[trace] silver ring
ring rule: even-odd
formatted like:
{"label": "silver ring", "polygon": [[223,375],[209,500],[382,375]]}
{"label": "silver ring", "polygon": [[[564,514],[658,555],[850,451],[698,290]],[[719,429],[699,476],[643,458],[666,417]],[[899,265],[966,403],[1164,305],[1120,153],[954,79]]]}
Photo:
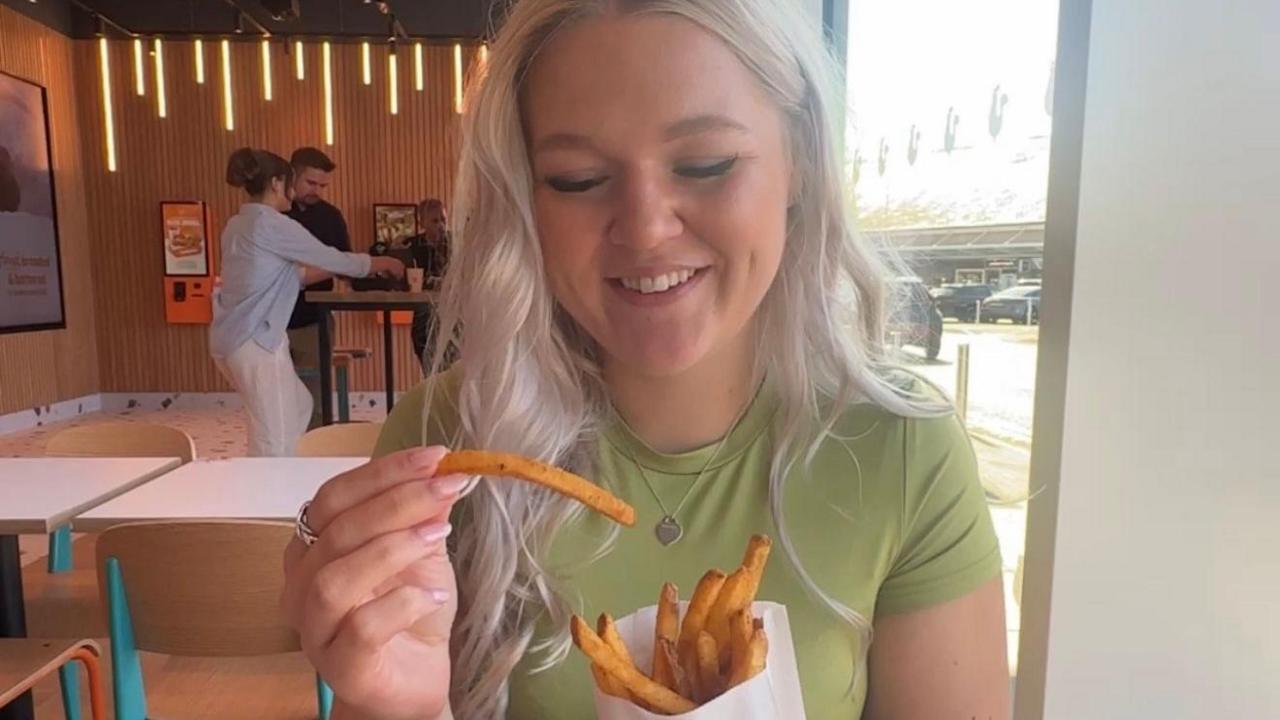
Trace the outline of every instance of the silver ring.
{"label": "silver ring", "polygon": [[296,536],[305,546],[309,547],[315,544],[319,538],[317,533],[311,528],[308,522],[307,513],[312,501],[307,501],[303,503],[298,512],[295,521],[295,532]]}

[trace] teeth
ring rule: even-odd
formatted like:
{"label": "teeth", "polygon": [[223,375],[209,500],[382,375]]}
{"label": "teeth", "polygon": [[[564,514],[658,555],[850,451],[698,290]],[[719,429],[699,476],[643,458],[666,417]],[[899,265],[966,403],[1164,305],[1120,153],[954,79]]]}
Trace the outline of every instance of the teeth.
{"label": "teeth", "polygon": [[664,292],[676,287],[688,281],[697,272],[690,269],[683,269],[654,277],[632,278],[623,278],[619,281],[627,289],[645,294]]}

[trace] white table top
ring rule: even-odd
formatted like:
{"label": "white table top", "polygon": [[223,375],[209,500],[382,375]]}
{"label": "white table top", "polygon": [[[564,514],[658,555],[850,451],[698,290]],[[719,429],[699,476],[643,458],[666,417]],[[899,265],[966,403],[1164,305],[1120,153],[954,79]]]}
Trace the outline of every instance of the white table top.
{"label": "white table top", "polygon": [[180,458],[0,458],[0,534],[40,534],[50,532],[80,514],[177,467],[180,463]]}
{"label": "white table top", "polygon": [[195,461],[75,518],[72,528],[78,531],[98,532],[123,522],[210,519],[231,519],[293,521],[302,503],[312,498],[320,486],[330,478],[366,462],[368,458],[241,458]]}

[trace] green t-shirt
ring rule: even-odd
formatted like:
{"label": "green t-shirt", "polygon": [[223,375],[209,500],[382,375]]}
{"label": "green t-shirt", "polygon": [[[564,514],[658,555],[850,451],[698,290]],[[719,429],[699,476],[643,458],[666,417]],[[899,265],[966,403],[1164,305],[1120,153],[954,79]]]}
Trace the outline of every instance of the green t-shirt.
{"label": "green t-shirt", "polygon": [[[826,593],[867,617],[912,611],[963,596],[998,574],[1002,563],[969,439],[956,418],[905,419],[866,404],[849,407],[829,439],[821,447],[809,472],[796,472],[786,485],[783,517],[804,567]],[[713,454],[715,446],[673,456],[653,451],[621,425],[605,431],[598,446],[598,473],[613,480],[618,495],[636,507],[637,525],[621,532],[611,553],[568,578],[569,600],[581,615],[591,619],[606,611],[618,618],[656,602],[662,582],[675,582],[686,600],[703,573],[714,566],[729,572],[739,565],[750,534],[761,532],[779,538],[768,505],[768,472],[771,456],[771,425],[778,405],[771,393],[762,390],[694,489],[678,518],[685,536],[667,548],[658,543],[652,530],[663,514],[636,467],[638,462],[664,503],[672,509]],[[757,597],[787,606],[808,717],[858,719],[866,696],[865,672],[849,693],[859,646],[851,629],[807,593],[777,541]],[[510,720],[569,720],[594,717],[591,676],[581,654],[574,649],[564,663],[537,674],[528,673],[535,660],[529,657],[510,680]],[[550,569],[581,567],[603,539],[610,521],[588,512],[578,522],[561,530],[552,549]],[[422,444],[423,384],[397,403],[381,434],[376,455]],[[456,373],[449,373],[437,387],[426,444],[449,444],[457,424]]]}

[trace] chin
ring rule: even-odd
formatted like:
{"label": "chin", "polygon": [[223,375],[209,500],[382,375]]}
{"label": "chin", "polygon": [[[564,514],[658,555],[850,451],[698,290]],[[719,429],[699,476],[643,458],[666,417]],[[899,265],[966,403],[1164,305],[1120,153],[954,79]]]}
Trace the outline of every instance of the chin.
{"label": "chin", "polygon": [[682,347],[672,347],[670,343],[642,345],[627,343],[610,354],[617,363],[642,376],[654,378],[666,378],[678,376],[699,364],[707,355],[707,349],[697,344],[692,344]]}

